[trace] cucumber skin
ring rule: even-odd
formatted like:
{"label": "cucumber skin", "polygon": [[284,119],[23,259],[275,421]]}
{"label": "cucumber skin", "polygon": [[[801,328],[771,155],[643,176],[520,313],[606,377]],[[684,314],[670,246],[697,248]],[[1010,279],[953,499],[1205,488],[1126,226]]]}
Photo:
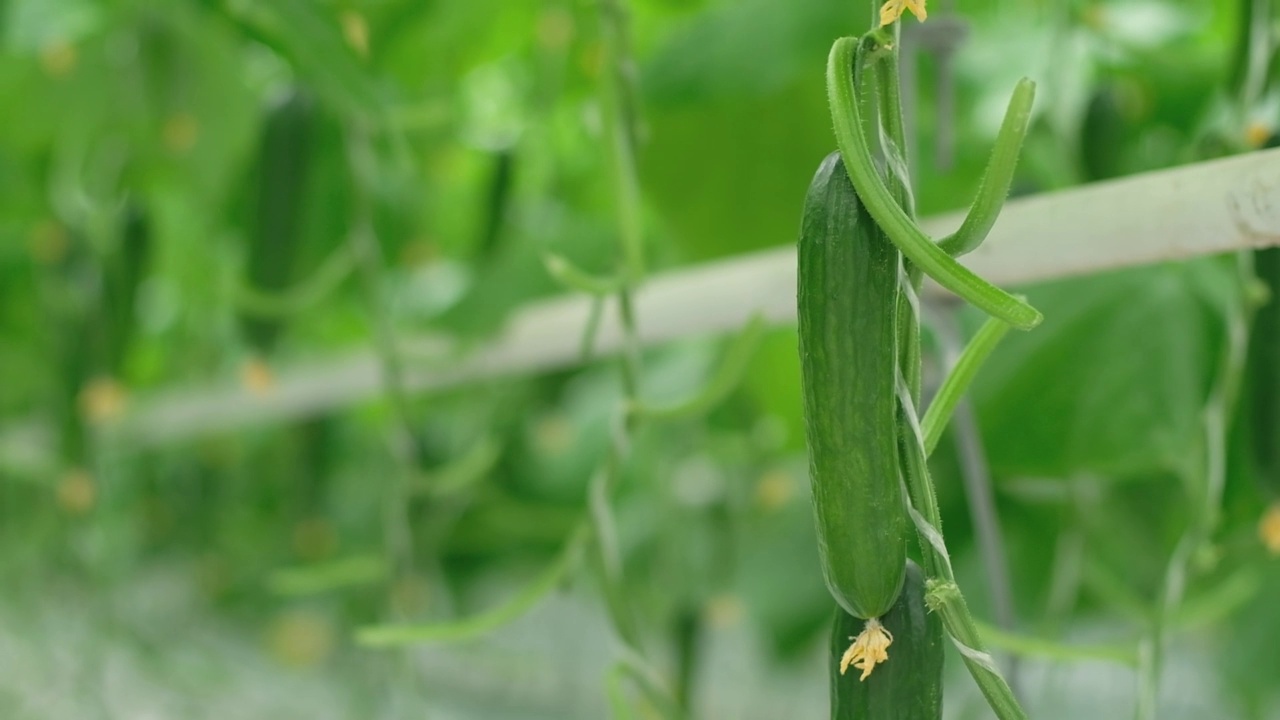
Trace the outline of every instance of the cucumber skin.
{"label": "cucumber skin", "polygon": [[798,250],[798,310],[801,368],[811,484],[821,563],[827,587],[844,610],[860,618],[878,617],[892,606],[902,588],[909,528],[900,483],[896,432],[897,324],[901,256],[859,201],[837,152],[822,162],[807,193]]}
{"label": "cucumber skin", "polygon": [[[248,258],[246,270],[249,286],[265,292],[278,292],[288,287],[295,279],[295,260],[305,241],[308,180],[313,171],[313,153],[318,122],[317,102],[303,90],[293,89],[268,111],[259,143],[257,163],[251,187]],[[287,324],[280,320],[245,316],[242,325],[250,342],[259,352],[269,353]]]}
{"label": "cucumber skin", "polygon": [[894,606],[880,620],[895,639],[888,649],[889,660],[878,665],[865,681],[859,680],[861,672],[852,667],[842,676],[839,670],[840,659],[849,645],[849,638],[861,632],[864,621],[839,610],[834,624],[830,648],[831,720],[940,720],[942,716],[942,674],[944,658],[943,629],[940,617],[928,611],[924,601],[924,575],[916,565],[907,561],[904,589]]}
{"label": "cucumber skin", "polygon": [[1273,247],[1254,252],[1255,273],[1260,281],[1266,284],[1270,296],[1268,302],[1257,309],[1250,333],[1247,379],[1249,386],[1243,397],[1243,405],[1249,417],[1247,431],[1252,437],[1253,468],[1269,501],[1280,499],[1280,248]]}

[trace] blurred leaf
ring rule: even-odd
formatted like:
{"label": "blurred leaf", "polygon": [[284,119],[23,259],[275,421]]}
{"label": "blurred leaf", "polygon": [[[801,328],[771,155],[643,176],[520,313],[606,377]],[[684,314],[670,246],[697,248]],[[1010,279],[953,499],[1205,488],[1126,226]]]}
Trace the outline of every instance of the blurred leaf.
{"label": "blurred leaf", "polygon": [[227,0],[224,7],[230,15],[294,63],[296,69],[345,117],[379,119],[384,109],[376,81],[360,63],[354,50],[343,37],[338,15],[327,6],[304,0],[279,0],[268,4],[248,0]]}
{"label": "blurred leaf", "polygon": [[976,381],[974,393],[994,472],[1001,475],[1035,475],[1066,478],[1083,472],[1114,476],[1184,469],[1199,447],[1200,414],[1214,367],[1221,329],[1217,304],[1208,293],[1214,287],[1229,287],[1234,279],[1220,264],[1211,260],[1117,272],[1090,278],[1061,281],[1032,289],[1029,297],[1045,314],[1045,324],[1031,333],[1011,335],[995,353]]}
{"label": "blurred leaf", "polygon": [[73,44],[100,26],[104,19],[104,13],[101,7],[89,0],[10,0],[6,5],[0,5],[0,18],[4,32],[3,40],[7,50],[14,51],[37,52],[49,49],[59,44]]}
{"label": "blurred leaf", "polygon": [[859,13],[847,3],[830,0],[747,0],[711,7],[677,29],[649,59],[641,71],[646,98],[659,107],[715,102],[731,97],[773,96],[819,69],[830,42],[840,35],[861,33],[870,17],[870,12]]}
{"label": "blurred leaf", "polygon": [[757,495],[758,507],[744,526],[739,548],[739,563],[735,586],[750,614],[761,626],[776,652],[785,655],[793,655],[813,641],[828,627],[835,605],[822,579],[808,487],[807,464],[795,462],[778,469],[790,489],[781,505],[776,505],[764,482],[778,482],[767,475],[761,479],[763,493]]}
{"label": "blurred leaf", "polygon": [[689,259],[701,259],[796,242],[804,193],[822,157],[835,146],[827,112],[821,72],[764,96],[722,97],[670,107],[658,105],[647,114],[651,138],[639,155],[646,199],[660,210],[674,241]]}

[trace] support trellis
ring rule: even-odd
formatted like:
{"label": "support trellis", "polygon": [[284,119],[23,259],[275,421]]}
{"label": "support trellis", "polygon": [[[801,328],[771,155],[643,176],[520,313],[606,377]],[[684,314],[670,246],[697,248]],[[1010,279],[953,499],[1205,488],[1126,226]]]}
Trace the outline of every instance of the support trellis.
{"label": "support trellis", "polygon": [[[1018,285],[1251,248],[1280,245],[1280,148],[1150,173],[1010,201],[986,243],[962,261],[998,286]],[[277,381],[267,393],[243,387],[236,379],[151,392],[133,397],[125,413],[101,427],[109,437],[143,448],[253,425],[281,422],[376,398],[382,390],[377,354],[367,348],[278,369]],[[740,329],[756,313],[776,327],[795,322],[795,251],[788,245],[651,276],[635,293],[639,341],[646,346]],[[514,312],[502,331],[489,341],[462,353],[446,338],[426,336],[401,341],[407,360],[404,380],[407,391],[425,392],[493,378],[535,374],[578,364],[581,335],[590,313],[590,298],[565,296],[536,301]],[[615,304],[607,306],[595,345],[599,354],[617,353],[623,338]],[[959,213],[926,220],[924,229],[937,237],[959,225]],[[0,434],[0,448],[30,434],[33,428],[27,425]],[[946,293],[926,284],[931,300],[945,301]]]}

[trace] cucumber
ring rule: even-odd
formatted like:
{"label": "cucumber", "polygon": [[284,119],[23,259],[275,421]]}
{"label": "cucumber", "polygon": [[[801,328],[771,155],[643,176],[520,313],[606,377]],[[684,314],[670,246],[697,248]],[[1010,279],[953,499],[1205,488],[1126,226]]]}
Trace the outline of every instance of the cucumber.
{"label": "cucumber", "polygon": [[[281,292],[295,280],[295,260],[303,243],[308,183],[312,170],[312,156],[318,115],[315,101],[304,91],[297,89],[285,96],[271,108],[265,121],[251,188],[249,208],[247,284],[254,289],[268,293]],[[273,347],[283,328],[282,320],[245,315],[242,319],[242,326],[250,342],[259,352],[266,353]]]}
{"label": "cucumber", "polygon": [[903,584],[909,527],[899,478],[895,386],[898,369],[897,319],[901,255],[878,227],[855,193],[838,152],[830,154],[820,166],[806,196],[798,253],[798,309],[800,354],[811,485],[821,563],[827,587],[845,612],[866,620],[879,617],[893,605]]}
{"label": "cucumber", "polygon": [[109,374],[117,378],[124,377],[127,355],[136,330],[136,307],[138,290],[147,273],[152,248],[150,221],[144,205],[132,198],[125,207],[118,250],[105,261],[103,284],[102,320],[106,326],[105,344],[106,364]]}
{"label": "cucumber", "polygon": [[1269,300],[1255,312],[1251,330],[1247,373],[1250,390],[1244,396],[1244,406],[1251,417],[1246,429],[1251,436],[1253,468],[1269,500],[1280,500],[1280,394],[1280,248],[1268,248],[1254,252],[1254,266],[1258,279],[1267,286]]}
{"label": "cucumber", "polygon": [[848,639],[863,631],[863,620],[838,610],[831,641],[830,690],[832,720],[939,720],[942,716],[942,674],[944,655],[942,621],[937,615],[928,611],[925,604],[925,579],[919,567],[907,560],[904,587],[896,603],[880,620],[893,639],[888,660],[877,666],[875,672],[863,679],[853,667],[842,673],[842,659],[847,651]]}

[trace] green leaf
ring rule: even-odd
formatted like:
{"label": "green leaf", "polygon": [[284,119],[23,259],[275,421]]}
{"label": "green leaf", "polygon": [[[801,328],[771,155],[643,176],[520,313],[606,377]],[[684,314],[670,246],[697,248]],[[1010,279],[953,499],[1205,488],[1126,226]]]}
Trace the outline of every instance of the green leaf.
{"label": "green leaf", "polygon": [[1012,335],[997,349],[975,383],[974,394],[993,469],[997,474],[1066,477],[1082,472],[1121,476],[1181,469],[1196,456],[1201,428],[1200,414],[1215,365],[1221,332],[1218,307],[1223,289],[1234,280],[1218,261],[1206,261],[1146,268],[1042,285],[1028,293],[1048,319],[1035,333]]}
{"label": "green leaf", "polygon": [[838,0],[747,0],[713,7],[673,32],[644,65],[641,75],[647,98],[659,105],[677,105],[730,97],[763,96],[774,94],[810,74],[835,32],[856,30],[857,13]]}
{"label": "green leaf", "polygon": [[797,236],[804,193],[820,160],[834,148],[820,74],[797,81],[766,95],[710,98],[676,107],[656,104],[645,114],[651,137],[638,156],[646,202],[659,213],[671,238],[690,259],[703,259],[793,242]]}

